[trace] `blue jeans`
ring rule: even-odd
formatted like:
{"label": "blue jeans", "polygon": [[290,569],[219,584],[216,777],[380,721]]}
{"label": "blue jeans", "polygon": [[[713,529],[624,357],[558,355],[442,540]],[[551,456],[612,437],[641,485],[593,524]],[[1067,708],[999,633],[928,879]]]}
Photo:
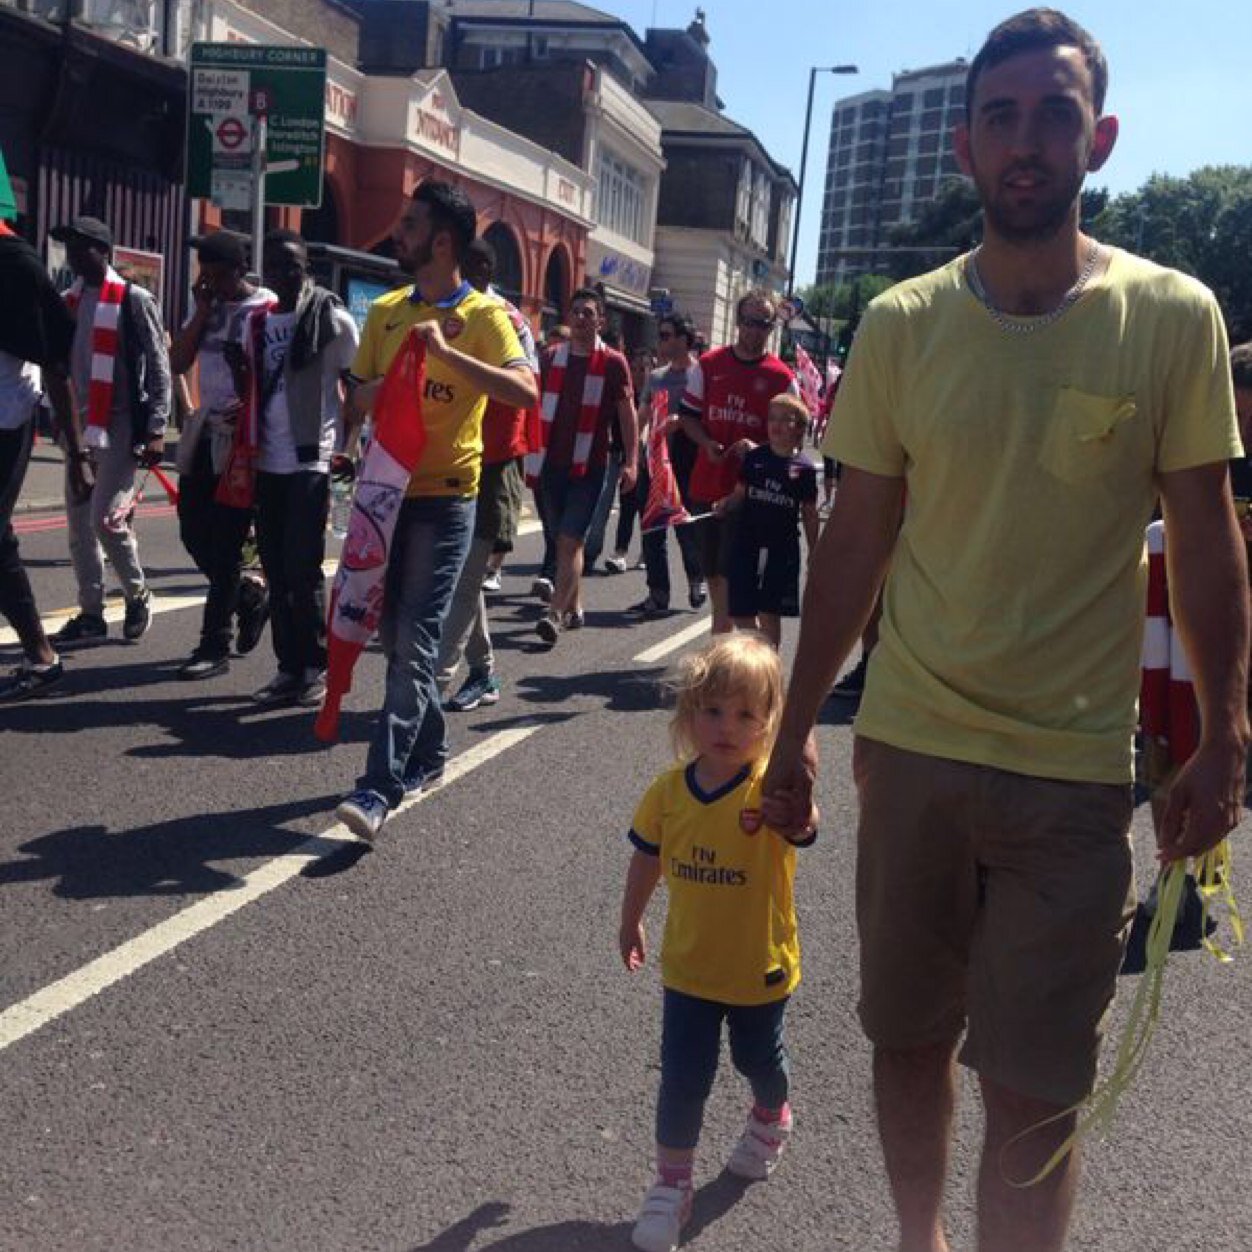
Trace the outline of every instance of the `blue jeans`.
{"label": "blue jeans", "polygon": [[623,464],[623,454],[611,449],[608,456],[600,491],[586,534],[584,556],[585,568],[590,571],[602,554],[609,516],[617,491]]}
{"label": "blue jeans", "polygon": [[736,1069],[747,1078],[758,1106],[775,1110],[787,1102],[789,1087],[789,1064],[782,1031],[787,998],[761,1005],[736,1006],[705,1000],[666,988],[664,994],[661,1058],[662,1073],[656,1120],[656,1139],[664,1148],[693,1149],[698,1142],[705,1105],[716,1075],[723,1019],[728,1025],[731,1055]]}
{"label": "blue jeans", "polygon": [[365,772],[357,781],[357,787],[377,792],[393,808],[404,798],[405,778],[440,770],[448,754],[446,728],[434,675],[442,626],[470,544],[475,508],[473,498],[423,497],[404,501],[396,526],[388,566],[380,637],[387,664],[384,704],[370,743]]}

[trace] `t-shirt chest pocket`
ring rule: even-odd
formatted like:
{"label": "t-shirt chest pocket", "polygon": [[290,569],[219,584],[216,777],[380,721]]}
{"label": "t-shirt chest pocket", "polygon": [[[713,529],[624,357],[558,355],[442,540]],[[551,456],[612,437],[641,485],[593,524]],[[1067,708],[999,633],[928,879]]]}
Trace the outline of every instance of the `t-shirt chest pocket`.
{"label": "t-shirt chest pocket", "polygon": [[1040,462],[1048,472],[1064,482],[1078,484],[1101,478],[1118,470],[1131,470],[1138,459],[1138,409],[1134,394],[1112,396],[1095,394],[1068,387],[1060,387],[1041,445]]}

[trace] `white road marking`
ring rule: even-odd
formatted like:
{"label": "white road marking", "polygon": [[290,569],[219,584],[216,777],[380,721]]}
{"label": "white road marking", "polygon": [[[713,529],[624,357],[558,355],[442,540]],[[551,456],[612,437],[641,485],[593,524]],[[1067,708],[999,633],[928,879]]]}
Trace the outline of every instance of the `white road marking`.
{"label": "white road marking", "polygon": [[661,642],[635,656],[632,661],[639,664],[649,664],[662,659],[671,653],[678,650],[709,630],[709,619],[702,616],[699,620]]}
{"label": "white road marking", "polygon": [[[359,841],[339,822],[321,833],[306,839],[290,851],[263,864],[240,880],[236,888],[219,892],[205,898],[0,1013],[0,1052],[75,1008],[300,874],[307,866]],[[499,732],[448,762],[443,786],[450,785],[541,729],[531,724]],[[427,798],[424,793],[403,802],[394,812],[391,819]]]}

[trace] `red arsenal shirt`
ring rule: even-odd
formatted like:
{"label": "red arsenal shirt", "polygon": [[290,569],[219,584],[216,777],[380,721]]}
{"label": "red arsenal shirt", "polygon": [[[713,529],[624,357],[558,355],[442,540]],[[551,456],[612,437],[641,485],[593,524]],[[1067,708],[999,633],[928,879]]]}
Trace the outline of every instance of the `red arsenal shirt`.
{"label": "red arsenal shirt", "polygon": [[[698,416],[710,437],[727,447],[744,437],[758,444],[767,442],[767,409],[772,398],[783,392],[799,393],[791,370],[772,353],[753,361],[742,361],[729,346],[705,353],[689,373],[682,411]],[[690,495],[695,502],[708,505],[732,493],[738,480],[739,462],[728,458],[719,464],[713,463],[701,448],[691,478]]]}

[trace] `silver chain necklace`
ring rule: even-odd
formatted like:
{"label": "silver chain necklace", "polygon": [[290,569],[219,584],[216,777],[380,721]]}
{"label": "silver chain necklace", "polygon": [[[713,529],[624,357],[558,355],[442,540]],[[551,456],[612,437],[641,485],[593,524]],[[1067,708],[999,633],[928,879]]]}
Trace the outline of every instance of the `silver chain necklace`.
{"label": "silver chain necklace", "polygon": [[1008,332],[1016,334],[1031,334],[1043,329],[1060,319],[1079,298],[1094,273],[1101,251],[1098,241],[1093,240],[1082,269],[1076,281],[1053,309],[1042,315],[1019,318],[1013,318],[1005,314],[991,301],[979,275],[975,253],[970,253],[965,262],[965,276],[971,291],[983,306],[997,326]]}

